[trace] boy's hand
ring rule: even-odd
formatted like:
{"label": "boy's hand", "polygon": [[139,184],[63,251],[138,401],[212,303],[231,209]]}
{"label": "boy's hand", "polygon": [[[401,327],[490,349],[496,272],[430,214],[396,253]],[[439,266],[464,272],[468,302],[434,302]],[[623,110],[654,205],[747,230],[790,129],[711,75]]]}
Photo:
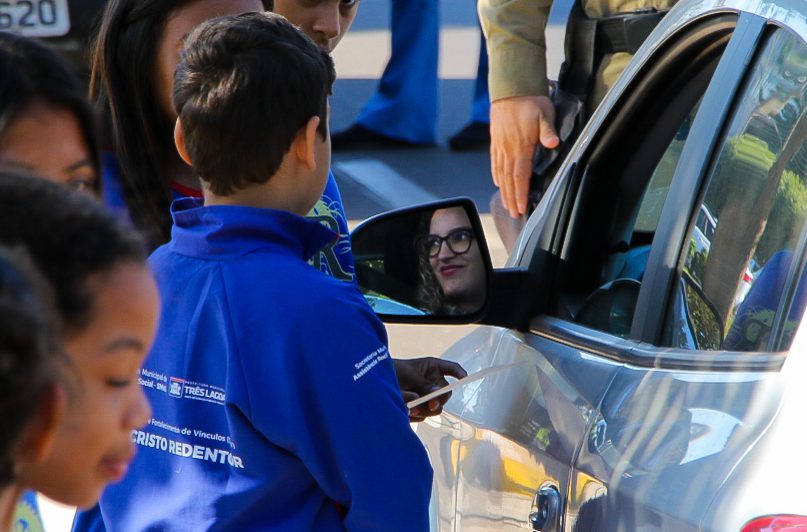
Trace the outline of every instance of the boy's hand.
{"label": "boy's hand", "polygon": [[[405,402],[411,401],[449,384],[445,377],[450,376],[459,379],[466,377],[467,373],[459,364],[433,357],[405,360],[393,359],[394,366],[400,389]],[[430,416],[439,415],[442,411],[443,406],[451,396],[450,392],[412,409],[409,414],[411,422],[419,422]]]}

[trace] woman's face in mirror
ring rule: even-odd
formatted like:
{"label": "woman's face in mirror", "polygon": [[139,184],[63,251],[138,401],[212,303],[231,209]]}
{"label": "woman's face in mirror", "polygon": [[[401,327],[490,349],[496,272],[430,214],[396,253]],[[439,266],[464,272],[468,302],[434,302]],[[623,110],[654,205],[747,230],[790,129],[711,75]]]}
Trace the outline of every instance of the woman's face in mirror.
{"label": "woman's face in mirror", "polygon": [[445,304],[456,308],[459,313],[472,313],[481,309],[486,295],[486,273],[479,246],[469,219],[463,207],[452,207],[435,211],[430,222],[429,235],[433,243],[429,258],[429,263],[445,296]]}

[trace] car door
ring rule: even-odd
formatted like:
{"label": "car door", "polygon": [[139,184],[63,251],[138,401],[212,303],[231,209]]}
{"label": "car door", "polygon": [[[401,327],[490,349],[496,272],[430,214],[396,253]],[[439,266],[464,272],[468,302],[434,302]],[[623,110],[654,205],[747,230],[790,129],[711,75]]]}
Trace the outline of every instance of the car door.
{"label": "car door", "polygon": [[[778,411],[783,390],[778,373],[804,309],[803,287],[798,289],[804,249],[807,208],[800,199],[807,191],[807,46],[797,33],[753,15],[741,15],[735,35],[745,34],[744,42],[731,43],[724,56],[724,62],[737,52],[733,65],[751,64],[736,90],[719,89],[722,62],[705,97],[677,166],[648,261],[630,335],[641,341],[617,372],[577,460],[570,491],[576,495],[567,508],[567,521],[579,530],[738,530],[742,523],[758,516],[745,507],[719,508],[726,522],[709,518],[712,502],[743,458],[768,429]],[[776,494],[761,491],[755,508],[776,508]],[[698,217],[707,211],[713,228],[705,234],[698,229]],[[724,106],[706,105],[711,95],[719,95]],[[750,264],[763,265],[753,278],[747,272]],[[698,244],[702,236],[708,236],[708,246]]]}
{"label": "car door", "polygon": [[[660,292],[653,270],[660,254],[669,247],[667,233],[674,217],[668,205],[682,193],[679,174],[701,176],[709,160],[682,159],[682,153],[716,143],[718,124],[723,122],[763,33],[763,23],[720,10],[685,22],[671,22],[663,40],[648,44],[588,125],[524,232],[510,265],[536,274],[537,285],[512,304],[533,306],[535,314],[527,331],[482,329],[445,354],[470,370],[497,367],[500,371],[455,393],[441,418],[424,423],[417,431],[429,449],[435,469],[435,530],[575,529],[588,508],[608,500],[623,460],[610,467],[589,467],[591,451],[613,457],[609,451],[616,417],[603,418],[602,405],[648,406],[655,397],[656,383],[642,378],[652,372],[658,353],[646,354],[647,306]],[[654,425],[639,424],[640,434],[665,434],[663,439],[642,441],[652,460],[673,460],[689,440],[692,424],[683,407],[652,419]],[[619,433],[626,442],[633,440],[626,420]],[[678,405],[677,390],[659,395]],[[621,419],[644,420],[616,407]]]}

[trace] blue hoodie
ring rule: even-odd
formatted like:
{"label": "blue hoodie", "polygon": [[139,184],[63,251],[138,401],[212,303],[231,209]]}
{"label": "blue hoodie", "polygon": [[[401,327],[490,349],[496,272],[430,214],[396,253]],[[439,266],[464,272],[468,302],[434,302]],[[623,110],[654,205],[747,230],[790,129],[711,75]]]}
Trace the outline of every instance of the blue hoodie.
{"label": "blue hoodie", "polygon": [[157,339],[139,377],[155,412],[148,426],[132,434],[139,451],[124,481],[105,490],[99,506],[108,530],[353,530],[426,531],[432,473],[424,448],[410,428],[386,344],[386,332],[353,283],[341,282],[311,267],[306,260],[337,236],[321,224],[283,211],[229,206],[202,207],[200,201],[188,198],[174,202],[172,240],[150,257],[162,297],[162,317]]}

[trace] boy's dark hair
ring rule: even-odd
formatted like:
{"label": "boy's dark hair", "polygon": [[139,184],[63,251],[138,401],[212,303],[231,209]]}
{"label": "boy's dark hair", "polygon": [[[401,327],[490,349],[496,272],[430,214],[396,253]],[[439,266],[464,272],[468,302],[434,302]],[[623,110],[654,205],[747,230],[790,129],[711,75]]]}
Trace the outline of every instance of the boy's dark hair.
{"label": "boy's dark hair", "polygon": [[196,171],[216,195],[227,195],[250,184],[264,183],[276,173],[284,156],[298,133],[314,115],[320,118],[319,134],[327,138],[327,104],[335,74],[332,59],[308,37],[281,16],[268,13],[245,13],[240,15],[222,17],[205,22],[192,32],[185,45],[174,79],[173,103],[181,120],[186,147]]}
{"label": "boy's dark hair", "polygon": [[24,429],[36,413],[49,383],[55,379],[58,344],[48,285],[27,258],[22,250],[13,250],[0,246],[0,488],[14,481],[15,452]]}
{"label": "boy's dark hair", "polygon": [[68,336],[82,331],[93,317],[93,300],[88,281],[94,274],[107,272],[124,261],[145,262],[145,253],[143,244],[135,233],[117,220],[97,201],[73,192],[58,184],[34,177],[0,171],[0,245],[24,247],[33,261],[53,288],[57,310],[64,328],[61,333]]}
{"label": "boy's dark hair", "polygon": [[[13,121],[17,113],[33,102],[41,101],[53,106],[65,107],[77,118],[92,158],[92,163],[100,175],[100,154],[97,139],[95,117],[80,81],[64,60],[53,51],[35,40],[0,30],[0,137],[8,124]],[[95,183],[95,193],[100,192],[100,178]]]}

